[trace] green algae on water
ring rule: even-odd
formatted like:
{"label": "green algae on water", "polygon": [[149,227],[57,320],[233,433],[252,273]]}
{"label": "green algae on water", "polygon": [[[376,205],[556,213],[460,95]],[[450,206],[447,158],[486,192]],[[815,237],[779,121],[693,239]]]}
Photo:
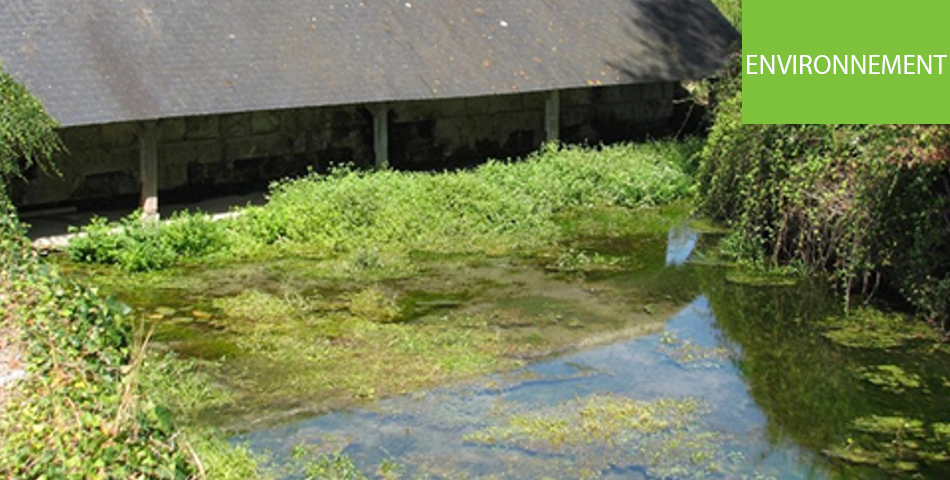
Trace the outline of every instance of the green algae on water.
{"label": "green algae on water", "polygon": [[800,277],[790,276],[784,273],[775,273],[764,271],[758,271],[738,268],[731,270],[725,277],[726,281],[735,284],[754,287],[788,287],[796,285],[800,281]]}
{"label": "green algae on water", "polygon": [[934,342],[938,340],[934,331],[924,323],[897,313],[889,313],[870,308],[858,308],[844,315],[832,316],[819,321],[820,326],[826,329],[823,335],[835,343],[852,348],[887,349],[906,345],[912,342]]}
{"label": "green algae on water", "polygon": [[653,478],[707,478],[729,467],[728,454],[722,447],[723,435],[700,428],[700,419],[706,410],[702,402],[692,398],[645,401],[609,394],[598,394],[588,397],[567,401],[550,407],[525,411],[501,410],[501,426],[489,427],[464,436],[465,441],[501,448],[513,448],[549,458],[567,454],[577,455],[577,461],[555,473],[561,478],[598,478],[606,471],[645,468]]}
{"label": "green algae on water", "polygon": [[872,384],[890,392],[900,394],[909,389],[919,389],[922,385],[922,381],[920,376],[916,374],[907,372],[897,365],[886,364],[884,365],[876,365],[872,367],[865,367],[858,370],[860,377]]}
{"label": "green algae on water", "polygon": [[929,428],[924,420],[899,416],[869,415],[855,419],[851,422],[852,434],[844,445],[839,445],[825,451],[825,454],[831,458],[854,464],[861,464],[874,466],[895,475],[909,474],[921,469],[922,464],[942,463],[950,460],[950,445],[941,434],[946,424],[934,423]]}
{"label": "green algae on water", "polygon": [[704,347],[688,340],[682,340],[675,335],[669,332],[664,332],[660,338],[660,344],[658,349],[674,361],[682,365],[701,366],[710,366],[714,365],[719,361],[734,357],[736,354],[727,348],[719,346],[709,347]]}

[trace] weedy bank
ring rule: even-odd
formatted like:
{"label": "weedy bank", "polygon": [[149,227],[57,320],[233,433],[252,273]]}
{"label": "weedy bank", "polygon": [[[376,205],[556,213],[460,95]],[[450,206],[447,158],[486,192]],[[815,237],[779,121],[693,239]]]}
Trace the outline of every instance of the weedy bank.
{"label": "weedy bank", "polygon": [[160,223],[142,223],[134,216],[114,225],[99,219],[80,230],[82,234],[69,245],[69,255],[74,261],[117,265],[132,272],[158,270],[180,263],[273,257],[297,254],[348,258],[358,264],[404,262],[408,255],[416,252],[443,253],[514,253],[549,245],[560,237],[556,216],[572,209],[598,206],[633,207],[662,205],[690,195],[694,152],[700,147],[697,140],[595,148],[549,146],[521,162],[492,161],[473,170],[447,173],[367,172],[343,169],[326,176],[317,174],[273,185],[266,206],[245,208],[239,218],[215,223],[199,215],[185,215]]}

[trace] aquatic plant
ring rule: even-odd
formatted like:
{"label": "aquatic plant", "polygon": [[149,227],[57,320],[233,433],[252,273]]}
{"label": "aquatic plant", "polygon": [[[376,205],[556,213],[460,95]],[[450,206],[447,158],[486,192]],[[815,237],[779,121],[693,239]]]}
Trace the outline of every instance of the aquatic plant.
{"label": "aquatic plant", "polygon": [[826,317],[818,322],[825,329],[823,335],[836,343],[850,347],[883,349],[897,347],[916,341],[928,342],[933,343],[939,340],[931,328],[920,322],[916,322],[900,314],[883,312],[872,308],[863,308],[853,310],[845,314]]}
{"label": "aquatic plant", "polygon": [[235,397],[221,383],[207,373],[209,365],[195,359],[182,358],[173,353],[152,353],[147,353],[140,366],[140,382],[152,401],[168,409],[176,424],[179,443],[190,449],[195,469],[195,478],[201,480],[242,480],[253,479],[266,480],[273,477],[262,466],[267,458],[253,452],[244,445],[233,445],[227,441],[226,435],[216,429],[200,424],[198,420],[199,414],[205,409],[232,403]]}
{"label": "aquatic plant", "polygon": [[81,228],[71,227],[71,231],[78,234],[69,243],[67,252],[72,260],[79,262],[114,264],[131,271],[149,271],[163,269],[183,260],[194,259],[212,254],[225,248],[227,240],[225,231],[221,225],[211,220],[208,215],[183,211],[176,213],[166,222],[143,221],[140,212],[135,212],[118,222],[109,222],[103,217],[93,217],[89,224]]}
{"label": "aquatic plant", "polygon": [[501,448],[512,448],[552,458],[562,455],[577,456],[576,464],[554,474],[560,478],[597,478],[606,470],[644,469],[655,478],[707,478],[728,466],[727,453],[721,446],[721,435],[701,428],[700,419],[704,407],[696,399],[662,399],[654,401],[640,401],[615,395],[592,395],[530,412],[506,411],[502,426],[487,428],[464,436],[466,441]]}
{"label": "aquatic plant", "polygon": [[684,340],[669,332],[664,332],[660,337],[660,343],[658,350],[665,353],[673,360],[685,366],[693,365],[698,366],[705,366],[714,365],[718,362],[732,358],[738,357],[737,353],[725,347],[719,346],[705,347],[697,344],[689,340]]}

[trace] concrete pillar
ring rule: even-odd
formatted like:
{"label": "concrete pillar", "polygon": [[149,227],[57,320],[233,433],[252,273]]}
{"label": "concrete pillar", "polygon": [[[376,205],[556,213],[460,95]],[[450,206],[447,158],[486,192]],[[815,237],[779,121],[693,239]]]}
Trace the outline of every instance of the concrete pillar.
{"label": "concrete pillar", "polygon": [[373,115],[374,131],[374,143],[375,165],[376,169],[380,170],[389,168],[388,118],[389,107],[384,105],[377,105],[371,109]]}
{"label": "concrete pillar", "polygon": [[158,219],[158,130],[156,121],[146,121],[140,123],[138,132],[140,155],[141,200],[140,205],[144,219]]}
{"label": "concrete pillar", "polygon": [[560,118],[560,90],[554,90],[547,93],[545,105],[545,123],[546,141],[553,142],[559,140]]}

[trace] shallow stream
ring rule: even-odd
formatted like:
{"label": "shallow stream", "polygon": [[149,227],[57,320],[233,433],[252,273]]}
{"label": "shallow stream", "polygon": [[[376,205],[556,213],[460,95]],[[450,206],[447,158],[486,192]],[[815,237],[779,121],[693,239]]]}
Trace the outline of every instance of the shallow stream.
{"label": "shallow stream", "polygon": [[[411,276],[362,284],[328,283],[297,271],[305,260],[196,279],[201,288],[178,285],[162,294],[124,296],[131,305],[151,313],[159,346],[189,356],[220,361],[222,382],[238,394],[236,404],[209,411],[206,420],[236,432],[231,439],[265,455],[277,477],[378,478],[591,479],[781,479],[950,478],[950,356],[922,324],[895,322],[886,328],[840,320],[841,302],[826,285],[811,281],[737,282],[735,272],[690,253],[705,239],[693,229],[678,225],[666,235],[580,239],[548,259],[472,258],[432,260]],[[349,383],[322,371],[347,368]],[[389,383],[366,384],[382,375]],[[378,320],[356,324],[355,317]]]}
{"label": "shallow stream", "polygon": [[[580,478],[624,479],[711,478],[762,479],[887,478],[899,477],[948,478],[946,423],[949,417],[946,353],[927,351],[926,342],[885,349],[851,348],[834,343],[809,323],[837,313],[839,305],[823,285],[805,283],[790,287],[747,287],[726,282],[723,269],[683,269],[699,235],[688,229],[676,228],[668,236],[665,273],[682,281],[684,291],[699,287],[694,299],[666,320],[658,332],[547,359],[516,370],[457,385],[384,400],[362,408],[340,411],[246,433],[233,438],[260,452],[267,452],[275,465],[295,465],[308,456],[320,458],[318,472],[338,474],[353,466],[368,476],[411,478],[481,478],[504,479]],[[614,286],[637,283],[637,274],[614,272],[602,280]]]}

